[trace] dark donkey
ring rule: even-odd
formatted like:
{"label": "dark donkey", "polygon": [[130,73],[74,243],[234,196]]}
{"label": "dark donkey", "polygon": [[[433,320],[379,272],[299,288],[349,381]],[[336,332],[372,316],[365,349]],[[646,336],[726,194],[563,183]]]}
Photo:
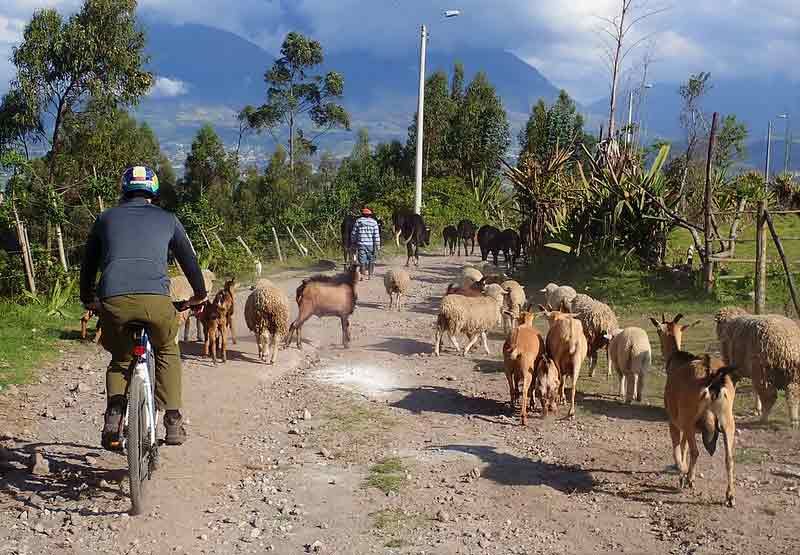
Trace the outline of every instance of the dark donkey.
{"label": "dark donkey", "polygon": [[[466,219],[462,219],[457,226],[459,238],[463,241],[464,249],[464,255],[467,256],[468,243],[471,243],[471,249],[469,253],[470,256],[474,254],[477,232],[478,230],[476,225],[471,221]],[[458,255],[460,255],[461,246],[459,242],[458,249]]]}

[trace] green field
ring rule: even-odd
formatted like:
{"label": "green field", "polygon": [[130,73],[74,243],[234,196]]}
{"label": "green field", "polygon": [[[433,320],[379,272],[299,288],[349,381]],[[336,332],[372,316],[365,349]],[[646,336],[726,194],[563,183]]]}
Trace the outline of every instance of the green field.
{"label": "green field", "polygon": [[55,359],[59,354],[58,346],[63,341],[78,338],[81,310],[77,303],[69,305],[65,311],[64,317],[47,315],[43,307],[32,304],[21,305],[8,300],[0,300],[0,359],[0,388],[4,388],[8,385],[26,383],[32,378],[34,369],[39,367],[44,362]]}

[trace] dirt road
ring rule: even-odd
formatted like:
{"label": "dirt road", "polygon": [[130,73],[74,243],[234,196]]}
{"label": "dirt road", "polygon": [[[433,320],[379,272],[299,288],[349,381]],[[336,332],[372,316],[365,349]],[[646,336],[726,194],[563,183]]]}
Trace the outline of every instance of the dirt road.
{"label": "dirt road", "polygon": [[[432,356],[433,323],[441,291],[457,275],[462,259],[425,256],[422,268],[413,271],[415,287],[405,312],[389,312],[381,277],[362,285],[352,327],[354,342],[348,351],[340,347],[341,328],[336,320],[311,320],[304,330],[310,345],[281,351],[275,367],[257,363],[255,342],[245,328],[239,306],[238,345],[229,345],[229,363],[215,367],[201,357],[199,343],[185,344],[185,401],[190,439],[184,446],[164,448],[161,466],[151,487],[153,509],[144,517],[128,518],[124,458],[98,450],[104,395],[105,353],[84,346],[41,374],[42,384],[22,387],[0,399],[0,553],[336,553],[340,554],[619,553],[800,553],[800,437],[782,427],[759,427],[746,420],[738,422],[737,509],[724,508],[724,457],[701,454],[697,490],[678,491],[660,393],[652,388],[646,405],[620,405],[603,377],[592,382],[608,394],[579,395],[577,419],[533,418],[526,429],[508,409],[506,380],[501,371],[500,334],[491,338],[492,357],[479,352],[463,359],[448,349],[440,359]],[[299,275],[275,276],[292,299]],[[37,451],[50,468],[29,472],[28,461]]]}

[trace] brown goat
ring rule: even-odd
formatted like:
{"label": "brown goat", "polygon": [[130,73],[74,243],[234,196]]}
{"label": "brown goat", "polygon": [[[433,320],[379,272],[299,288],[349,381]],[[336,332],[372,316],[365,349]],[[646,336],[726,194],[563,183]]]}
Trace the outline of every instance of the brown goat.
{"label": "brown goat", "polygon": [[359,267],[355,266],[348,273],[335,276],[313,276],[304,280],[296,291],[296,301],[298,305],[298,317],[292,322],[285,340],[285,347],[290,344],[293,334],[297,336],[297,348],[301,350],[301,330],[303,325],[311,316],[324,317],[328,316],[340,318],[342,329],[342,341],[344,348],[348,347],[351,339],[349,318],[355,309],[357,298],[356,285],[360,279]]}
{"label": "brown goat", "polygon": [[539,398],[541,404],[543,417],[547,417],[549,412],[557,412],[558,408],[560,379],[558,368],[553,359],[549,358],[545,351],[540,358],[534,373],[534,389],[535,393]]}
{"label": "brown goat", "polygon": [[[518,317],[518,325],[503,345],[503,351],[505,371],[509,387],[511,412],[519,399],[519,386],[522,381],[521,404],[521,420],[523,426],[527,424],[528,397],[533,379],[534,369],[538,359],[544,348],[544,341],[540,333],[533,325],[534,313],[524,312]],[[534,394],[530,405],[534,404]]]}
{"label": "brown goat", "polygon": [[[560,397],[562,402],[566,402],[565,392],[567,376],[571,378],[570,406],[568,416],[571,417],[575,415],[575,401],[576,389],[581,367],[587,355],[588,349],[581,322],[568,312],[547,310],[544,306],[539,305],[551,325],[546,340],[546,346],[548,355],[554,362],[559,371],[560,379]],[[562,310],[566,307],[562,303]]]}
{"label": "brown goat", "polygon": [[231,279],[225,282],[223,289],[218,292],[214,300],[214,304],[224,308],[225,316],[225,325],[222,329],[223,335],[229,328],[231,336],[231,339],[234,345],[237,343],[234,328],[235,304],[235,279]]}
{"label": "brown goat", "polygon": [[219,292],[213,302],[207,301],[198,307],[194,309],[195,316],[203,328],[205,336],[203,351],[204,356],[211,356],[213,363],[217,365],[217,360],[218,348],[223,363],[227,361],[226,338],[227,317],[225,305],[221,298],[223,292]]}
{"label": "brown goat", "polygon": [[702,358],[680,349],[681,334],[691,325],[679,326],[678,322],[683,316],[679,314],[671,321],[667,322],[663,316],[661,324],[651,317],[659,336],[667,377],[664,393],[665,405],[669,419],[669,427],[675,463],[680,473],[679,487],[694,488],[696,464],[699,454],[696,438],[698,432],[702,433],[703,443],[709,454],[714,455],[720,430],[725,440],[725,460],[727,475],[726,504],[729,508],[735,506],[734,491],[734,455],[735,423],[733,409],[735,394],[735,385],[731,377],[734,369],[723,365],[722,361],[705,354]]}
{"label": "brown goat", "polygon": [[88,325],[91,319],[96,315],[98,316],[98,321],[95,330],[95,334],[93,340],[94,343],[99,343],[101,338],[101,324],[99,319],[99,315],[92,310],[86,310],[80,320],[81,324],[81,339],[86,340],[88,336]]}

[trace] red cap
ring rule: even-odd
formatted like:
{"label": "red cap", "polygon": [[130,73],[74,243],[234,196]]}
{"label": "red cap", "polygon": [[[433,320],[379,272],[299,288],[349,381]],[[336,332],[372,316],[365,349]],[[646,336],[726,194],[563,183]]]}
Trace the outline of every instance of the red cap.
{"label": "red cap", "polygon": [[370,215],[372,214],[372,210],[370,208],[366,207],[364,207],[363,209],[362,207],[361,213],[364,215]]}

